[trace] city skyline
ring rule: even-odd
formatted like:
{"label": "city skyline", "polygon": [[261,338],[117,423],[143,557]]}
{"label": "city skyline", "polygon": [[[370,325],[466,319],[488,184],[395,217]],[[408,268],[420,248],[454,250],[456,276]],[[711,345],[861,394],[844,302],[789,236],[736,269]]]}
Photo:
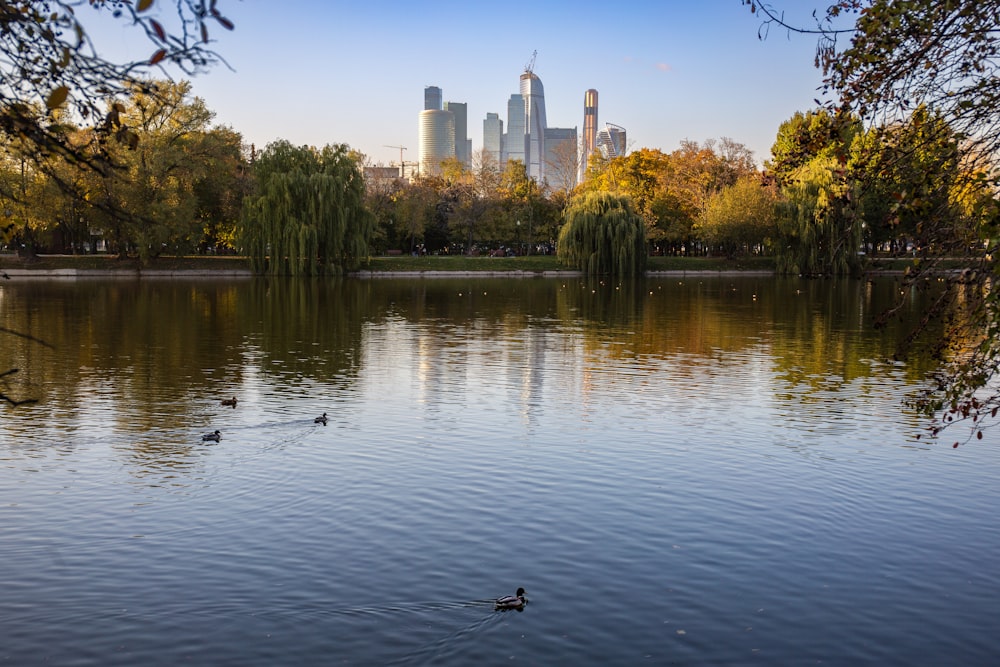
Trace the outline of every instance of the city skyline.
{"label": "city skyline", "polygon": [[[540,79],[532,70],[534,56],[519,78],[520,93],[511,94],[507,104],[507,132],[498,113],[488,111],[483,121],[482,145],[474,149],[472,140],[468,136],[467,103],[444,100],[443,90],[437,86],[426,86],[424,90],[424,108],[419,112],[418,153],[417,162],[407,162],[402,156],[405,147],[392,146],[400,150],[400,160],[389,164],[398,167],[401,176],[413,175],[412,167],[417,167],[417,174],[440,175],[443,161],[453,158],[471,167],[477,150],[499,163],[515,160],[523,161],[527,175],[540,183],[547,183],[559,189],[571,190],[582,177],[581,165],[584,159],[577,129],[548,126],[544,100],[544,88]],[[585,124],[593,125],[597,119],[596,90],[587,90],[583,112]]]}
{"label": "city skyline", "polygon": [[[608,17],[605,4],[582,0],[569,12],[564,2],[538,2],[531,23],[486,7],[444,0],[429,7],[392,0],[376,4],[336,2],[318,4],[296,0],[280,4],[221,0],[220,10],[235,23],[235,31],[212,30],[213,45],[229,64],[192,78],[192,90],[216,114],[215,123],[231,127],[259,148],[281,138],[299,146],[345,143],[369,156],[373,163],[398,163],[402,145],[406,162],[418,160],[417,97],[426,85],[441,86],[447,98],[468,104],[468,135],[474,149],[483,146],[483,119],[492,112],[507,120],[504,96],[516,91],[517,77],[537,49],[535,71],[545,83],[545,104],[550,122],[565,127],[583,127],[582,96],[589,88],[600,91],[600,126],[608,122],[627,128],[630,148],[649,147],[671,152],[685,139],[697,141],[727,137],[749,146],[760,162],[767,158],[779,125],[797,112],[813,108],[822,76],[813,66],[814,39],[775,32],[762,42],[757,36],[760,21],[736,0],[701,2],[636,2]],[[148,57],[149,43],[131,27],[86,24],[102,54]],[[809,26],[811,8],[789,4],[785,13],[791,22]],[[153,6],[166,25],[171,21],[169,6]],[[448,34],[448,44],[426,39],[426,34]],[[489,35],[503,36],[502,47],[489,46]],[[174,78],[187,78],[167,69]]]}

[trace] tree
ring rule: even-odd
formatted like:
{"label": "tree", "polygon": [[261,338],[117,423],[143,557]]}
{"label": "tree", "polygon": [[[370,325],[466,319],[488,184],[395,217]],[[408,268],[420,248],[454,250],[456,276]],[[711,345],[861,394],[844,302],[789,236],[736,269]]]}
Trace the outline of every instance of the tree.
{"label": "tree", "polygon": [[[5,147],[17,142],[21,163],[21,180],[0,178],[0,201],[13,216],[13,204],[19,202],[22,210],[27,206],[25,180],[28,171],[44,174],[54,184],[72,190],[77,183],[75,169],[67,183],[61,170],[68,163],[104,172],[113,166],[104,150],[110,139],[131,143],[134,137],[121,120],[119,106],[106,107],[104,102],[141,83],[149,69],[170,63],[190,75],[220,60],[209,47],[211,23],[231,30],[234,25],[219,12],[216,0],[177,0],[175,7],[177,24],[165,26],[153,12],[154,0],[90,0],[89,7],[128,22],[145,32],[151,43],[151,57],[141,62],[113,62],[101,56],[76,12],[79,2],[68,0],[6,0],[0,4],[0,116],[0,143]],[[92,143],[80,142],[77,128],[65,121],[68,114],[95,125]],[[15,228],[11,221],[0,225],[0,241],[7,241]],[[16,401],[1,393],[3,400],[15,405],[25,400]],[[0,379],[17,370],[13,369],[0,374]]]}
{"label": "tree", "polygon": [[[211,183],[212,170],[227,149],[239,151],[239,135],[230,135],[227,140],[236,142],[235,147],[222,144],[209,133],[209,125],[214,115],[200,98],[188,99],[190,83],[159,81],[135,89],[127,100],[119,103],[122,119],[138,139],[132,147],[111,145],[107,152],[118,167],[103,173],[101,192],[92,194],[91,200],[99,202],[111,213],[105,221],[122,257],[134,250],[144,262],[171,248],[190,250],[200,241],[203,233],[195,187]],[[230,167],[236,167],[230,151]]]}
{"label": "tree", "polygon": [[711,196],[702,211],[695,226],[695,232],[705,244],[720,248],[729,258],[749,252],[764,245],[775,233],[775,213],[776,199],[774,189],[763,183],[759,177],[743,176],[732,185]]}
{"label": "tree", "polygon": [[778,206],[778,225],[774,244],[777,271],[781,273],[815,276],[860,275],[863,261],[859,253],[863,238],[863,226],[856,205],[858,195],[853,183],[840,163],[830,157],[815,157],[789,175],[789,182],[782,189],[782,200]]}
{"label": "tree", "polygon": [[574,140],[564,139],[548,149],[548,155],[545,162],[546,168],[546,182],[553,192],[561,192],[567,195],[572,192],[576,185],[579,173],[581,149]]}
{"label": "tree", "polygon": [[527,244],[527,254],[531,254],[539,237],[545,240],[550,240],[546,203],[537,181],[529,176],[525,164],[520,160],[513,159],[508,161],[500,180],[499,195],[506,214],[505,226],[510,238],[516,237]]}
{"label": "tree", "polygon": [[605,191],[629,196],[645,222],[647,239],[658,247],[666,246],[676,252],[691,245],[693,225],[709,197],[737,181],[739,177],[757,172],[750,149],[725,137],[722,141],[709,140],[701,144],[685,139],[679,148],[668,155],[657,149],[643,148],[609,160],[592,158],[587,181],[579,187],[581,191]]}
{"label": "tree", "polygon": [[855,119],[834,116],[823,110],[796,114],[780,126],[772,151],[772,159],[767,162],[770,177],[779,185],[778,224],[773,246],[778,272],[808,275],[853,275],[861,272],[863,261],[861,250],[865,226],[861,214],[861,199],[849,157],[862,128]]}
{"label": "tree", "polygon": [[[209,46],[211,26],[234,27],[220,12],[217,1],[176,0],[172,12],[157,13],[154,0],[90,0],[89,7],[140,29],[150,40],[149,57],[140,61],[114,62],[100,55],[100,48],[92,40],[77,9],[81,2],[69,0],[10,0],[0,4],[0,77],[5,83],[0,89],[0,134],[26,144],[23,153],[35,161],[38,169],[44,171],[53,164],[52,157],[103,171],[114,163],[105,149],[115,140],[131,144],[135,138],[118,105],[105,106],[108,99],[120,98],[138,87],[146,86],[149,71],[170,65],[190,76],[222,60]],[[74,127],[66,122],[68,115],[94,125],[92,141],[82,144],[73,140]],[[6,197],[17,198],[17,188],[2,193]]]}
{"label": "tree", "polygon": [[[918,286],[930,275],[943,279],[944,291],[924,320],[946,317],[950,325],[936,346],[943,363],[933,388],[915,398],[912,405],[941,418],[934,431],[957,422],[971,423],[971,432],[981,438],[985,421],[998,416],[1000,393],[992,383],[1000,370],[1000,292],[990,286],[997,272],[1000,208],[997,198],[977,196],[985,190],[996,191],[1000,181],[995,158],[1000,154],[1000,80],[996,66],[1000,59],[1000,0],[839,0],[830,5],[814,28],[785,25],[778,10],[756,0],[742,0],[754,12],[759,11],[765,28],[774,25],[819,35],[816,62],[824,73],[824,92],[833,96],[829,108],[854,113],[869,127],[895,127],[913,139],[919,136],[920,115],[912,112],[922,107],[945,122],[955,137],[960,176],[949,188],[954,192],[966,193],[970,219],[980,223],[976,233],[984,239],[961,273],[942,274],[937,269],[955,245],[946,241],[955,238],[952,198],[935,197],[933,206],[925,196],[901,191],[895,209],[902,214],[908,207],[922,211],[923,231],[928,240],[908,276],[908,286]],[[905,151],[896,154],[896,164],[906,159]],[[885,166],[874,154],[873,163]],[[926,139],[937,141],[933,133]]]}
{"label": "tree", "polygon": [[284,140],[267,145],[254,163],[255,189],[244,201],[239,235],[255,272],[273,275],[335,275],[356,267],[369,254],[369,244],[374,230],[373,217],[364,204],[365,186],[359,166],[345,145],[329,145],[320,150],[308,146],[296,147]]}
{"label": "tree", "polygon": [[590,276],[609,275],[620,277],[637,277],[643,275],[646,263],[645,226],[640,216],[634,211],[630,200],[626,197],[600,192],[590,192],[575,198],[564,214],[565,222],[559,234],[558,255],[564,265],[576,267]]}

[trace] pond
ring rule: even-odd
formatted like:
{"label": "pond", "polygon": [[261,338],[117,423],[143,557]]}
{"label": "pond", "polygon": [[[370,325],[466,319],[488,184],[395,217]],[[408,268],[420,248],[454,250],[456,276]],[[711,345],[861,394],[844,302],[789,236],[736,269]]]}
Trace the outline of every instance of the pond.
{"label": "pond", "polygon": [[[0,412],[0,662],[19,665],[332,664],[382,665],[613,664],[989,664],[1000,654],[996,618],[1000,541],[1000,449],[996,432],[953,449],[958,430],[937,441],[917,437],[928,424],[902,405],[933,366],[928,360],[891,361],[906,323],[875,330],[870,321],[899,290],[893,281],[798,281],[769,277],[686,277],[623,285],[574,279],[5,281],[0,287],[0,326],[40,339],[3,335],[0,369],[20,368],[2,387],[7,395],[39,401]],[[495,611],[490,600],[524,586],[529,602],[521,611]],[[220,442],[202,442],[201,435],[219,429]],[[913,316],[924,295],[908,295]]]}

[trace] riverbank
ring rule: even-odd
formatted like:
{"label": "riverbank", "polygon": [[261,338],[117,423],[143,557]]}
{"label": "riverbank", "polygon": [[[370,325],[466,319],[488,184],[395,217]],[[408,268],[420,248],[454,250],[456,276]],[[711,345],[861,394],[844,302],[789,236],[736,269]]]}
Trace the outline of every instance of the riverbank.
{"label": "riverbank", "polygon": [[[159,257],[145,265],[134,259],[123,260],[107,255],[42,255],[29,259],[23,259],[12,254],[0,254],[0,272],[10,278],[119,278],[123,279],[180,277],[191,278],[248,278],[253,276],[247,258],[232,256],[205,256]],[[582,272],[565,269],[555,256],[514,257],[415,256],[382,256],[373,258],[350,276],[364,279],[409,277],[430,278],[450,276],[509,277],[523,278],[580,276]],[[651,276],[771,275],[775,271],[773,259],[759,257],[739,259],[708,257],[649,257],[646,275]],[[908,260],[881,259],[872,263],[870,273],[893,273],[902,271],[911,264]]]}
{"label": "riverbank", "polygon": [[[144,265],[135,259],[125,259],[104,255],[40,255],[27,260],[8,253],[0,256],[0,270],[10,278],[23,277],[77,278],[92,277],[115,278],[196,277],[248,277],[252,275],[247,258],[231,256],[206,256],[160,257]],[[373,257],[351,276],[362,278],[417,277],[430,278],[442,276],[466,275],[484,277],[550,277],[579,276],[582,272],[565,269],[554,255],[515,257],[418,256],[391,256]],[[651,257],[648,266],[649,275],[703,274],[707,275],[734,272],[774,273],[771,259],[731,260],[716,258]]]}

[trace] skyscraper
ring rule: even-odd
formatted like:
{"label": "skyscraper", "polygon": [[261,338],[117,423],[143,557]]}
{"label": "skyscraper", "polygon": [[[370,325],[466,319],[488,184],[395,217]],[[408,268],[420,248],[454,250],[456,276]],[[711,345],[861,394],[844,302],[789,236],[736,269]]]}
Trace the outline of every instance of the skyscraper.
{"label": "skyscraper", "polygon": [[599,131],[597,135],[597,145],[604,157],[609,158],[623,156],[627,153],[626,136],[626,132],[625,128],[610,123],[606,123],[604,128]]}
{"label": "skyscraper", "polygon": [[498,165],[502,166],[501,158],[502,152],[503,122],[497,113],[488,113],[483,123],[483,144],[484,156],[495,162]]}
{"label": "skyscraper", "polygon": [[420,175],[433,175],[441,173],[441,162],[455,156],[455,118],[452,112],[441,108],[442,93],[440,88],[428,85],[425,89],[425,109],[419,114],[418,139],[418,166]]}
{"label": "skyscraper", "polygon": [[524,135],[525,139],[524,160],[529,176],[533,177],[539,182],[544,181],[545,171],[545,129],[547,125],[545,112],[544,91],[540,78],[530,69],[526,69],[520,78],[520,92],[524,102]]}
{"label": "skyscraper", "polygon": [[441,110],[443,97],[441,88],[434,86],[426,86],[424,93],[424,110]]}
{"label": "skyscraper", "polygon": [[464,164],[468,165],[471,164],[471,140],[468,138],[467,103],[449,102],[444,103],[444,109],[453,113],[454,117],[455,133],[455,157]]}
{"label": "skyscraper", "polygon": [[584,106],[583,143],[580,167],[580,181],[584,180],[590,157],[596,148],[597,144],[598,98],[598,90],[589,88],[585,93]]}
{"label": "skyscraper", "polygon": [[421,175],[435,175],[441,173],[441,163],[446,160],[455,156],[455,133],[454,114],[448,110],[431,110],[420,111],[419,128],[419,159]]}
{"label": "skyscraper", "polygon": [[525,107],[524,98],[519,94],[512,94],[508,101],[507,130],[503,144],[501,159],[501,164],[505,165],[509,160],[519,160],[525,163]]}

